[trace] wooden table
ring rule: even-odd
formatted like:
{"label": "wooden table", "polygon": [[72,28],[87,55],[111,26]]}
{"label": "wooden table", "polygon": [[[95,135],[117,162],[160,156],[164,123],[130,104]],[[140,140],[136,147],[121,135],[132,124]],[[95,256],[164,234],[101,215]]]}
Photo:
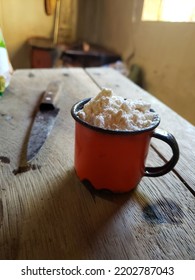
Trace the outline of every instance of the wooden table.
{"label": "wooden table", "polygon": [[[92,68],[86,69],[76,68],[38,70],[34,69],[15,71],[9,88],[0,101],[0,210],[0,259],[195,259],[195,178],[194,174],[195,160],[195,128],[188,122],[158,100],[137,86],[114,70],[106,68]],[[164,176],[156,178],[144,177],[134,192],[119,195],[98,193],[84,186],[78,179],[74,170],[74,121],[70,114],[71,106],[81,99],[96,95],[102,86],[114,89],[115,94],[131,98],[137,98],[141,97],[151,103],[153,108],[160,114],[162,120],[160,127],[174,134],[180,147],[180,159],[174,170]],[[50,136],[30,167],[26,167],[24,157],[28,133],[33,119],[34,110],[41,95],[50,80],[62,80],[63,87],[59,105],[60,112]],[[157,166],[170,158],[170,148],[164,143],[154,138],[147,161],[147,165]]]}

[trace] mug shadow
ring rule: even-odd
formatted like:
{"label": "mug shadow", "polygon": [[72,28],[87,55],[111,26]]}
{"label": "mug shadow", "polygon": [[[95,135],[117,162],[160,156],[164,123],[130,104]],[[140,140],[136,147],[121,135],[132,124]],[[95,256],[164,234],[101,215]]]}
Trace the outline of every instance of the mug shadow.
{"label": "mug shadow", "polygon": [[162,223],[179,225],[182,221],[183,213],[177,205],[171,201],[164,198],[156,199],[152,202],[146,194],[138,189],[124,194],[115,194],[103,191],[100,192],[95,190],[89,185],[85,185],[79,181],[73,168],[67,171],[65,176],[55,179],[54,181],[48,180],[48,185],[42,185],[43,192],[40,196],[40,192],[28,193],[27,200],[21,202],[22,207],[21,212],[22,220],[14,226],[15,221],[13,220],[12,230],[15,230],[10,235],[9,231],[0,242],[1,246],[0,255],[0,259],[33,259],[37,260],[42,259],[49,260],[66,259],[70,260],[83,259],[118,259],[123,258],[128,259],[135,258],[137,247],[142,241],[143,234],[151,231],[152,237],[156,230],[152,229]]}
{"label": "mug shadow", "polygon": [[97,192],[84,186],[79,180],[76,175],[74,169],[70,169],[66,175],[65,179],[52,182],[48,187],[51,191],[50,195],[46,194],[46,196],[41,198],[37,202],[36,211],[33,211],[26,216],[21,226],[21,229],[16,259],[95,259],[97,256],[96,252],[98,250],[96,242],[101,238],[102,231],[113,217],[127,201],[131,199],[133,192],[125,194],[113,194],[102,192]]}

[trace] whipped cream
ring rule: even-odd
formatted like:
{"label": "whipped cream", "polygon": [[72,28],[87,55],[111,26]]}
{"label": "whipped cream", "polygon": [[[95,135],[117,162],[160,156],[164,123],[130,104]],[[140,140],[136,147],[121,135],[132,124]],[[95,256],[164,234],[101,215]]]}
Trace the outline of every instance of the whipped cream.
{"label": "whipped cream", "polygon": [[88,123],[94,126],[99,127],[104,129],[115,130],[133,131],[138,130],[149,127],[152,123],[156,114],[150,111],[151,105],[148,103],[140,99],[136,100],[125,99],[122,97],[114,95],[111,89],[103,88],[96,97],[92,98],[89,102],[84,105],[83,109],[78,112],[79,118]]}

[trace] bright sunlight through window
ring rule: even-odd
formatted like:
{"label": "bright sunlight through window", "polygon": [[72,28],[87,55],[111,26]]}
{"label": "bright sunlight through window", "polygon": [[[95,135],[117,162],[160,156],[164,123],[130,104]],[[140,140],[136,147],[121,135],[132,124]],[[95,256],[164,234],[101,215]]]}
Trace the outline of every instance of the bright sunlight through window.
{"label": "bright sunlight through window", "polygon": [[142,20],[145,21],[157,21],[178,22],[195,22],[195,0],[144,0],[144,2],[142,14]]}

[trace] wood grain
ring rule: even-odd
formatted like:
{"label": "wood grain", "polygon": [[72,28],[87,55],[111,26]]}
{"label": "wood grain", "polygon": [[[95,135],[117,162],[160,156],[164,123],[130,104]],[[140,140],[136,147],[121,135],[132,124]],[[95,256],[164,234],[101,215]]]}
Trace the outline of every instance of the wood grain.
{"label": "wood grain", "polygon": [[[0,162],[0,210],[0,241],[0,259],[195,259],[195,229],[194,225],[195,205],[194,197],[174,172],[158,178],[143,178],[136,190],[130,193],[120,195],[97,192],[88,186],[84,186],[78,179],[74,170],[74,121],[70,114],[71,106],[81,99],[97,95],[100,86],[109,85],[113,88],[117,81],[117,88],[121,90],[121,94],[126,94],[122,84],[126,85],[120,75],[108,70],[105,75],[104,70],[92,69],[99,72],[98,79],[94,78],[95,72],[88,74],[82,69],[77,68],[54,70],[18,70],[14,74],[11,84],[0,103],[0,114],[1,128],[0,139],[1,143],[0,156],[9,158],[11,162]],[[34,109],[42,93],[46,88],[49,82],[57,79],[62,82],[62,92],[59,98],[60,112],[50,136],[30,167],[25,170],[25,147],[30,126],[33,119]],[[170,119],[178,120],[177,125],[181,125],[186,133],[190,133],[188,123],[155,99],[155,107],[163,112],[167,111],[170,115],[163,123],[167,125]],[[162,164],[162,159],[151,149],[146,165],[156,166]],[[183,177],[183,172],[178,165],[177,170]],[[186,173],[190,176],[191,169],[186,168]],[[23,166],[24,169],[17,173],[18,168]],[[194,176],[187,183],[194,182]],[[133,91],[140,91],[132,86]],[[182,145],[181,137],[179,137],[180,145]],[[185,158],[183,150],[181,157]]]}

